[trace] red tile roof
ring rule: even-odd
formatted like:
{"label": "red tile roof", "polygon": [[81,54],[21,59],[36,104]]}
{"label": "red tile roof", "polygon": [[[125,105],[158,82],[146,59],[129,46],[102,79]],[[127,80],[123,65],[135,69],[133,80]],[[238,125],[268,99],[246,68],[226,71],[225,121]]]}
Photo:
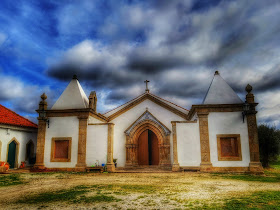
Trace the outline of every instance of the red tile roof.
{"label": "red tile roof", "polygon": [[3,124],[16,126],[25,127],[34,128],[38,128],[37,124],[36,124],[25,118],[21,116],[9,109],[1,105],[0,106],[0,124]]}

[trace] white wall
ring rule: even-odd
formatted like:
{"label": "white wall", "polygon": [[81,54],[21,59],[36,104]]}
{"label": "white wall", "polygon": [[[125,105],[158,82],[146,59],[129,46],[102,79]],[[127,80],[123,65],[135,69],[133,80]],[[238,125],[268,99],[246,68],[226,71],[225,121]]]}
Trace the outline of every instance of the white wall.
{"label": "white wall", "polygon": [[[79,119],[75,116],[71,117],[53,117],[49,118],[50,122],[49,128],[46,128],[45,149],[44,158],[45,166],[49,168],[70,168],[75,167],[76,163],[77,165],[78,143],[79,123]],[[51,154],[51,142],[53,137],[72,137],[71,162],[50,162]]]}
{"label": "white wall", "polygon": [[194,123],[176,123],[177,135],[177,141],[178,161],[180,166],[200,166],[201,160],[200,143],[199,130],[199,126],[198,122]]}
{"label": "white wall", "polygon": [[[211,161],[213,166],[218,167],[248,167],[250,161],[248,136],[247,123],[246,118],[243,124],[242,116],[241,112],[211,112],[208,117],[209,135],[210,147]],[[241,147],[242,157],[242,161],[218,161],[217,142],[217,134],[240,134]]]}
{"label": "white wall", "polygon": [[106,164],[107,160],[107,145],[108,129],[108,125],[106,124],[104,125],[88,125],[87,135],[87,139],[86,158],[86,164],[89,166],[96,164],[96,160],[98,160],[100,165],[103,163]]}
{"label": "white wall", "polygon": [[[166,126],[171,132],[172,128],[171,121],[179,121],[186,120],[181,117],[156,104],[148,99],[146,100],[124,113],[111,121],[111,122],[115,124],[114,131],[114,152],[113,156],[117,159],[117,166],[122,167],[126,166],[125,165],[126,154],[125,143],[126,138],[124,131],[142,115],[148,107],[148,111]],[[172,133],[170,135],[170,147],[171,153],[170,151],[171,165],[173,162],[173,144]]]}
{"label": "white wall", "polygon": [[104,123],[104,122],[94,117],[90,116],[89,117],[88,123]]}
{"label": "white wall", "polygon": [[9,132],[8,129],[9,128],[0,128],[0,140],[2,143],[2,148],[0,148],[1,150],[0,161],[7,161],[8,143],[14,138],[19,142],[19,148],[18,163],[18,167],[19,167],[22,161],[26,161],[26,144],[30,141],[28,140],[32,140],[34,144],[34,153],[36,153],[37,135],[37,130],[36,132],[32,132],[28,131],[20,130],[9,129]]}

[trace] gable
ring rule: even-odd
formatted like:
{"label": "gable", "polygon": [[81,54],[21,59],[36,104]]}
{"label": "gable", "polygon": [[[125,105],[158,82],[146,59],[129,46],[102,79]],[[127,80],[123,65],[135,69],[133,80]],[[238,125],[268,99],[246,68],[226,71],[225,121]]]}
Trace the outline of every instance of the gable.
{"label": "gable", "polygon": [[130,101],[125,104],[120,106],[115,109],[104,114],[109,120],[109,121],[114,119],[119,116],[131,109],[142,103],[146,100],[152,101],[154,103],[170,112],[171,112],[185,119],[187,118],[188,110],[181,107],[177,105],[165,100],[158,97],[150,93],[145,93],[134,99]]}

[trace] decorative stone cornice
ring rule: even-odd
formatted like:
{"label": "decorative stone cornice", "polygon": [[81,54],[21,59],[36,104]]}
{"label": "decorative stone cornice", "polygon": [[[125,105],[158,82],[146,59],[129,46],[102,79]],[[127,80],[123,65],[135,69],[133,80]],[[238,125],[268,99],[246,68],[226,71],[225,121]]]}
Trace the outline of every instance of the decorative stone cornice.
{"label": "decorative stone cornice", "polygon": [[99,113],[95,113],[92,109],[88,108],[84,108],[86,109],[73,109],[55,110],[46,110],[47,116],[48,117],[61,117],[78,116],[76,117],[85,116],[91,116],[95,118],[104,122],[108,122],[108,119],[106,117]]}
{"label": "decorative stone cornice", "polygon": [[199,113],[204,114],[202,113],[217,112],[238,112],[243,111],[243,104],[207,104],[203,104],[201,105],[192,105],[192,107],[188,115],[187,119],[189,119],[189,120],[193,117],[195,113]]}

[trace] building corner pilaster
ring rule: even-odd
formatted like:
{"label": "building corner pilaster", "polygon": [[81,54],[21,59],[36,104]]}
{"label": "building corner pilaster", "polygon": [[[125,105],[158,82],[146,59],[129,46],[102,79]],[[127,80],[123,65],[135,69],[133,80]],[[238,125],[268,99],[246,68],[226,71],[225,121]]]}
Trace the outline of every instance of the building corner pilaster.
{"label": "building corner pilaster", "polygon": [[178,162],[178,157],[177,142],[177,133],[176,122],[171,122],[172,126],[173,140],[173,159],[172,170],[173,172],[177,172],[181,170],[180,167],[180,166]]}
{"label": "building corner pilaster", "polygon": [[114,132],[114,124],[112,123],[108,123],[108,140],[107,145],[108,143],[107,148],[107,171],[110,172],[114,172],[115,170],[115,165],[113,161],[113,148]]}
{"label": "building corner pilaster", "polygon": [[209,112],[199,112],[197,113],[199,120],[199,125],[200,139],[201,157],[200,171],[204,172],[208,172],[212,171],[212,165],[210,157],[210,148],[209,137],[208,118]]}
{"label": "building corner pilaster", "polygon": [[86,116],[80,116],[78,117],[79,121],[79,129],[78,146],[78,154],[76,168],[75,166],[76,171],[85,171],[86,165],[86,152],[87,134],[88,116],[89,115],[84,115]]}
{"label": "building corner pilaster", "polygon": [[246,112],[247,123],[249,142],[250,154],[250,158],[249,171],[253,173],[263,173],[263,169],[259,156],[259,145],[258,134],[257,121],[256,116],[257,112],[255,108],[257,105],[254,100],[254,96],[251,92],[253,88],[248,84],[245,89],[247,91],[246,100],[250,107],[250,110]]}
{"label": "building corner pilaster", "polygon": [[44,161],[44,155],[45,145],[46,127],[46,121],[42,119],[38,118],[38,128],[37,141],[36,158],[36,162],[34,166],[34,168],[39,169],[43,169],[45,168]]}

